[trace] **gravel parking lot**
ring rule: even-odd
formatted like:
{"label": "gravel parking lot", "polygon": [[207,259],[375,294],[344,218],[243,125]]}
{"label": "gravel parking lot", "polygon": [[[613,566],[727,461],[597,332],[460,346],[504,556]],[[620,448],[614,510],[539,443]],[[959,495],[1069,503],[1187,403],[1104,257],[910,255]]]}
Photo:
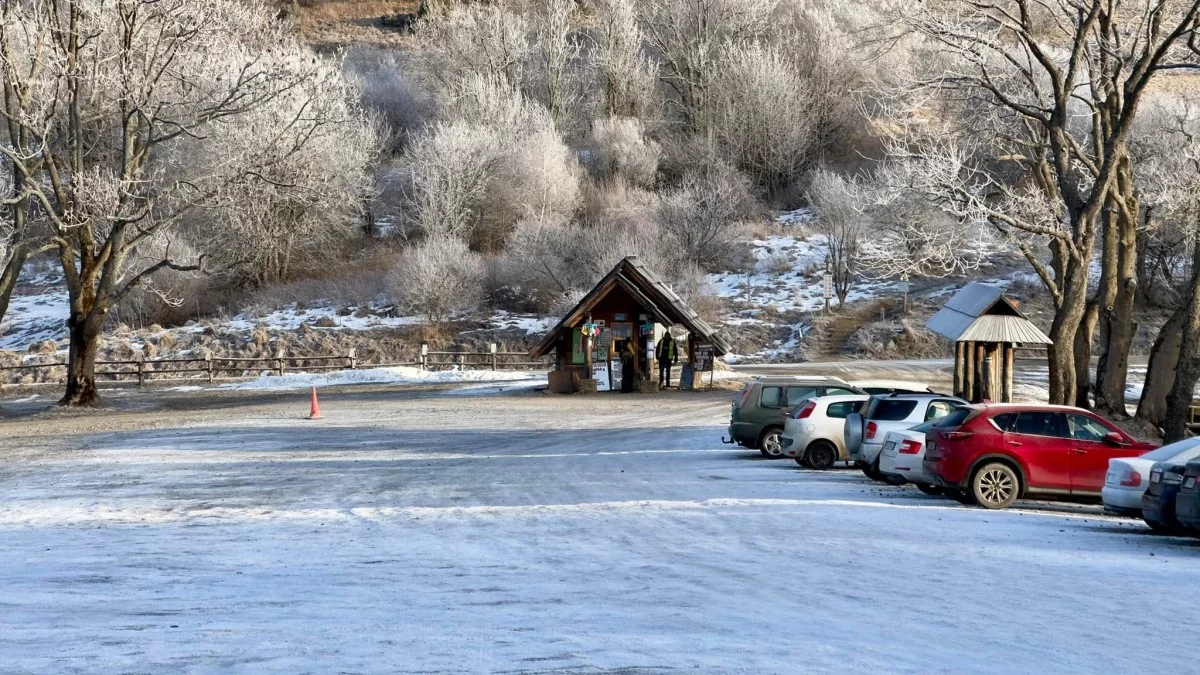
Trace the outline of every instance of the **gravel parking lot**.
{"label": "gravel parking lot", "polygon": [[45,411],[39,401],[5,402],[0,435],[0,672],[256,671],[260,672],[775,673],[805,671],[972,672],[1189,672],[1196,659],[1186,650],[1151,649],[1151,644],[1185,644],[1200,631],[1200,541],[1154,536],[1139,522],[1104,517],[1095,506],[1027,503],[1017,510],[989,512],[922,495],[914,489],[877,486],[852,470],[817,473],[719,443],[728,417],[729,393],[571,397],[444,388],[408,390],[367,387],[326,393],[322,421],[306,421],[307,394],[149,391],[111,394],[110,409],[82,415]]}

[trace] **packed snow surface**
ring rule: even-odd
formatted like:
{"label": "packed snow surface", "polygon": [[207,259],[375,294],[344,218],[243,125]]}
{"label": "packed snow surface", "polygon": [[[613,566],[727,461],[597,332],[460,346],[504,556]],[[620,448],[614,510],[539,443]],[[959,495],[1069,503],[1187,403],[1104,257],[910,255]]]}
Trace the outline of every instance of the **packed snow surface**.
{"label": "packed snow surface", "polygon": [[719,443],[729,412],[728,394],[563,397],[535,394],[458,397],[419,392],[327,396],[323,422],[301,421],[292,404],[258,403],[246,392],[223,392],[230,400],[189,415],[168,410],[100,416],[113,430],[80,431],[72,417],[11,424],[20,441],[0,448],[0,666],[3,672],[455,672],[558,673],[1029,672],[1193,672],[1191,650],[1155,646],[1184,644],[1200,630],[1200,558],[1195,540],[1153,536],[1140,522],[1104,517],[1095,506],[1031,503],[994,513],[869,482],[857,471],[812,472]]}
{"label": "packed snow surface", "polygon": [[475,382],[498,382],[525,381],[546,383],[546,372],[473,370],[423,370],[413,367],[383,367],[375,368],[309,373],[301,372],[281,375],[264,375],[250,381],[221,385],[222,389],[243,390],[286,390],[359,384],[425,384]]}

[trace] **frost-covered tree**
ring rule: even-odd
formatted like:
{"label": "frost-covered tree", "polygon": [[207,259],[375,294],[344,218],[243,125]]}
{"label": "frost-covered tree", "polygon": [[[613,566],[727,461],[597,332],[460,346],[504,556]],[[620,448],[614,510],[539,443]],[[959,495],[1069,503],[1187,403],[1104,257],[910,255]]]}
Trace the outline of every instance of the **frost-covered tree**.
{"label": "frost-covered tree", "polygon": [[845,302],[859,268],[862,240],[866,232],[863,215],[859,206],[858,185],[827,169],[822,168],[814,171],[810,177],[806,196],[816,215],[816,231],[824,238],[827,248],[826,268],[832,279],[833,290],[840,306]]}
{"label": "frost-covered tree", "polygon": [[645,36],[638,20],[638,0],[597,0],[593,50],[590,57],[602,84],[603,97],[601,104],[605,114],[612,117],[642,118],[648,115],[653,105],[656,78],[655,67],[644,49]]}
{"label": "frost-covered tree", "polygon": [[586,140],[587,163],[595,175],[602,179],[620,179],[635,187],[648,188],[654,185],[662,152],[659,144],[647,136],[640,121],[635,118],[606,118],[595,121]]}
{"label": "frost-covered tree", "polygon": [[421,314],[433,327],[438,327],[457,313],[476,309],[482,298],[485,271],[482,257],[469,249],[464,241],[455,237],[435,236],[403,251],[391,279],[393,298],[401,307]]}
{"label": "frost-covered tree", "polygon": [[[313,173],[301,156],[347,125],[369,126],[357,106],[357,96],[343,83],[338,65],[316,57],[256,7],[232,0],[32,0],[0,4],[0,67],[9,135],[0,152],[26,178],[21,188],[47,224],[64,273],[70,301],[70,352],[64,405],[92,405],[98,401],[94,374],[100,336],[110,309],[134,290],[152,284],[164,271],[201,271],[214,246],[230,245],[214,231],[198,237],[184,225],[206,211],[236,208],[249,196],[319,194],[331,183]],[[237,228],[241,222],[231,218],[218,222]],[[350,204],[358,189],[340,197]]]}
{"label": "frost-covered tree", "polygon": [[452,89],[469,76],[481,76],[506,83],[511,87],[520,87],[524,80],[525,72],[531,49],[529,25],[524,16],[512,10],[508,2],[498,0],[490,3],[457,3],[451,7],[438,7],[417,25],[415,32],[419,46],[430,62],[429,74],[445,88]]}
{"label": "frost-covered tree", "polygon": [[715,162],[711,166],[694,168],[685,174],[680,184],[662,195],[658,216],[662,237],[670,249],[678,252],[679,257],[707,268],[720,267],[733,252],[733,244],[744,231],[743,224],[751,209],[752,201],[747,181],[734,168]]}

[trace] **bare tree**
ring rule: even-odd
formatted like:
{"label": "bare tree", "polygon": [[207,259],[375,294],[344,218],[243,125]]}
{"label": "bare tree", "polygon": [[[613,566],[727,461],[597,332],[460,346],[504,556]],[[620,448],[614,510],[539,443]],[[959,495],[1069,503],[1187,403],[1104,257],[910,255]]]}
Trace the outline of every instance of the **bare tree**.
{"label": "bare tree", "polygon": [[827,246],[826,268],[832,277],[833,289],[840,305],[844,304],[857,273],[862,249],[861,242],[864,232],[864,219],[858,205],[857,184],[827,169],[817,169],[810,178],[807,197],[816,215],[815,229],[824,239]]}
{"label": "bare tree", "polygon": [[403,251],[392,277],[393,297],[402,307],[421,313],[432,326],[439,327],[457,312],[475,310],[482,298],[485,272],[482,257],[468,249],[466,242],[452,237],[436,236]]}
{"label": "bare tree", "polygon": [[638,0],[598,0],[595,37],[591,58],[600,76],[603,88],[603,108],[607,116],[641,118],[649,112],[653,103],[656,78],[654,65],[644,51],[645,37],[638,21]]}
{"label": "bare tree", "polygon": [[541,101],[559,126],[565,126],[570,120],[568,112],[573,111],[580,96],[579,83],[575,75],[582,47],[572,32],[572,21],[575,11],[576,0],[546,0],[534,14],[534,60],[536,65],[534,78],[536,98]]}
{"label": "bare tree", "polygon": [[[166,270],[195,271],[203,267],[204,251],[180,239],[179,224],[202,209],[227,207],[232,189],[257,182],[288,190],[277,169],[331,127],[365,122],[353,102],[332,103],[342,95],[340,69],[300,47],[261,11],[230,0],[43,0],[2,5],[0,48],[8,124],[22,130],[26,145],[4,144],[0,150],[25,178],[23,188],[49,223],[70,296],[70,353],[64,405],[92,405],[98,401],[94,373],[99,340],[110,308]],[[237,142],[219,152],[208,145],[210,138]],[[279,110],[279,115],[257,115],[268,108]]]}
{"label": "bare tree", "polygon": [[694,125],[700,112],[707,108],[715,67],[725,43],[752,40],[769,33],[771,16],[778,0],[660,0],[641,3],[641,17],[647,39],[661,63],[660,79],[675,93],[674,102],[685,126]]}
{"label": "bare tree", "polygon": [[463,79],[472,75],[480,75],[490,79],[503,81],[511,87],[519,87],[524,80],[526,64],[530,53],[529,28],[524,17],[510,10],[507,2],[499,0],[491,3],[461,3],[451,8],[439,7],[431,10],[426,18],[417,25],[415,32],[422,51],[430,61],[430,75],[445,88],[453,88]]}
{"label": "bare tree", "polygon": [[657,142],[647,137],[640,121],[635,118],[607,118],[594,121],[586,142],[587,163],[595,175],[603,179],[619,179],[637,187],[648,188],[654,185],[661,156],[661,147]]}
{"label": "bare tree", "polygon": [[[986,2],[908,3],[901,6],[905,25],[928,41],[927,68],[911,85],[912,100],[928,110],[930,97],[945,110],[955,109],[961,121],[988,141],[965,144],[959,173],[945,184],[939,195],[961,213],[972,212],[1006,234],[1014,230],[1041,237],[1050,246],[1051,264],[1046,266],[1040,253],[1027,245],[1021,248],[1053,298],[1057,309],[1050,333],[1050,399],[1056,403],[1079,403],[1080,372],[1088,366],[1077,352],[1077,344],[1091,344],[1084,320],[1088,310],[1091,259],[1108,208],[1121,208],[1127,221],[1134,212],[1120,188],[1122,169],[1129,161],[1127,146],[1142,98],[1158,72],[1193,60],[1184,48],[1192,37],[1200,2],[1165,3],[1145,0],[1118,5],[1107,0],[1091,0],[1059,5],[1023,0],[990,0]],[[1034,210],[1050,217],[1031,220],[1020,211],[1031,202],[1044,202],[1049,208]],[[1015,181],[998,168],[1009,163],[1029,180]],[[911,129],[913,117],[908,114],[890,120]],[[1032,184],[1041,196],[1031,196],[1024,186]]]}
{"label": "bare tree", "polygon": [[475,225],[480,203],[486,193],[496,159],[495,149],[500,140],[491,129],[462,122],[443,122],[432,126],[414,140],[404,155],[403,164],[408,175],[406,198],[408,214],[427,236],[469,238]]}
{"label": "bare tree", "polygon": [[693,262],[707,268],[719,267],[732,254],[732,244],[743,232],[743,219],[749,214],[752,202],[747,181],[734,168],[715,162],[712,166],[695,168],[685,174],[679,186],[663,194],[659,210],[659,221],[663,237],[683,260]]}

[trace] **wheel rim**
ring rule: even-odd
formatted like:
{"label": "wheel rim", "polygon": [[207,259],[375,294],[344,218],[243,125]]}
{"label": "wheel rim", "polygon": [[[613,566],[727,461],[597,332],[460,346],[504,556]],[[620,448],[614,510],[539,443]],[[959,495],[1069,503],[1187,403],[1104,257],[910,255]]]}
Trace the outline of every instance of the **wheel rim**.
{"label": "wheel rim", "polygon": [[774,456],[782,454],[782,451],[780,441],[780,435],[777,433],[770,433],[764,440],[764,449],[766,449],[768,453]]}
{"label": "wheel rim", "polygon": [[818,447],[815,452],[813,464],[821,468],[827,468],[833,464],[832,451],[826,447]]}
{"label": "wheel rim", "polygon": [[1000,504],[1011,500],[1015,491],[1015,483],[1010,473],[999,469],[990,469],[981,474],[978,484],[978,491],[981,500],[991,504]]}

